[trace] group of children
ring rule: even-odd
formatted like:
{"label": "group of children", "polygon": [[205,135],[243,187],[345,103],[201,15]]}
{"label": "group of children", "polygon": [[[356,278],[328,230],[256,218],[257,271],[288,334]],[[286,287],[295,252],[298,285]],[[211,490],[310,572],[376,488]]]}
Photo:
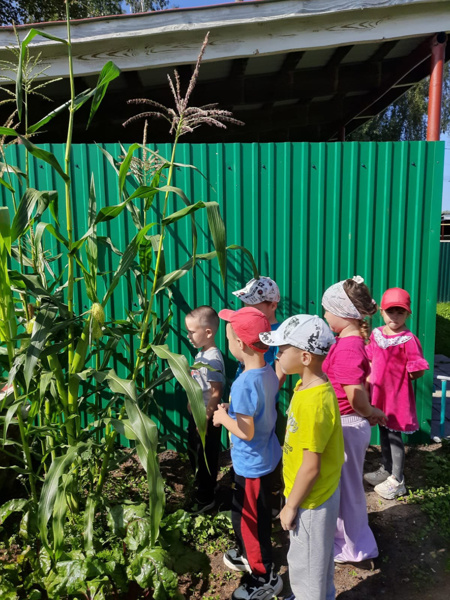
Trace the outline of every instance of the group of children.
{"label": "group of children", "polygon": [[[234,478],[232,520],[238,546],[225,553],[224,562],[230,569],[247,572],[248,576],[232,595],[235,600],[267,600],[281,593],[283,582],[273,567],[271,545],[272,491],[282,464],[285,502],[279,516],[282,528],[290,533],[288,560],[292,598],[299,600],[330,600],[335,597],[334,563],[359,563],[378,556],[377,544],[369,526],[363,483],[364,458],[370,439],[371,426],[379,425],[382,463],[378,470],[364,476],[382,498],[393,499],[405,493],[403,433],[411,433],[418,429],[412,383],[428,369],[418,338],[406,328],[406,320],[411,313],[409,293],[399,288],[388,289],[381,299],[381,312],[385,325],[374,330],[368,340],[365,317],[375,314],[378,308],[362,278],[357,276],[337,283],[326,290],[322,299],[326,322],[317,316],[299,314],[278,324],[275,313],[280,297],[278,286],[268,276],[251,280],[243,289],[233,293],[246,305],[238,311],[224,309],[217,314],[210,306],[197,308],[185,317],[189,340],[199,351],[192,374],[202,387],[208,422],[205,452],[207,465],[192,416],[190,420],[190,456],[196,471],[196,510],[204,511],[214,507],[220,428],[222,424],[229,432]],[[223,359],[213,340],[221,319],[225,321],[229,349],[240,365],[230,393],[229,403],[221,403],[225,380]],[[275,432],[278,392],[287,375],[299,376],[288,411],[284,444],[282,449]]]}

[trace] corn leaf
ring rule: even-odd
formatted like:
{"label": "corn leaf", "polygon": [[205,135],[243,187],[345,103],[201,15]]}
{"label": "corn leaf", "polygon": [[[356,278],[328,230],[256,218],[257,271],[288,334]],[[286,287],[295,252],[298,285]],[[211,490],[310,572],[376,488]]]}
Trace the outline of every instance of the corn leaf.
{"label": "corn leaf", "polygon": [[161,250],[159,252],[159,246],[161,237],[159,233],[154,235],[150,236],[150,239],[152,244],[153,250],[156,255],[160,252],[160,259],[158,273],[158,277],[163,277],[166,272],[164,246],[162,242],[161,246]]}
{"label": "corn leaf", "polygon": [[241,251],[248,256],[252,267],[253,273],[253,277],[256,279],[260,278],[259,277],[259,272],[253,257],[252,253],[246,248],[242,246],[233,244],[234,245],[230,245],[225,249],[230,250],[237,250]]}
{"label": "corn leaf", "polygon": [[[134,152],[141,146],[136,143],[131,145],[126,154],[125,158],[120,166],[119,171],[119,195],[121,196],[124,190],[126,180]],[[131,199],[131,197],[127,200]]]}
{"label": "corn leaf", "polygon": [[58,195],[56,191],[39,191],[33,188],[27,188],[20,202],[11,225],[11,232],[12,242],[24,234],[32,224],[32,220],[31,216],[36,205],[38,206],[36,217],[40,217],[50,203],[55,201]]}
{"label": "corn leaf", "polygon": [[38,35],[45,38],[62,43],[67,45],[67,41],[42,31],[32,28],[28,33],[20,45],[19,63],[18,68],[16,82],[16,101],[19,120],[22,120],[23,96],[23,67],[26,55],[26,50],[29,43]]}
{"label": "corn leaf", "polygon": [[88,217],[88,227],[92,232],[86,242],[85,250],[89,269],[88,274],[85,278],[86,284],[86,291],[90,300],[93,302],[97,302],[97,286],[98,264],[98,254],[97,235],[95,223],[96,209],[97,205],[94,178],[92,173],[89,194]]}
{"label": "corn leaf", "polygon": [[40,222],[36,227],[35,236],[38,240],[34,243],[37,248],[41,242],[41,239],[45,231],[47,231],[57,240],[61,243],[67,248],[69,247],[69,243],[67,239],[63,236],[56,230],[54,226],[48,223]]}
{"label": "corn leaf", "polygon": [[34,157],[43,161],[50,165],[60,176],[65,182],[70,182],[70,177],[67,176],[62,168],[53,154],[35,145],[26,138],[19,135],[21,142],[26,148]]}
{"label": "corn leaf", "polygon": [[71,467],[76,458],[88,445],[82,441],[77,444],[68,448],[66,454],[60,456],[53,460],[44,482],[41,492],[38,508],[38,525],[42,542],[50,554],[54,555],[48,541],[47,524],[52,514],[61,478]]}
{"label": "corn leaf", "polygon": [[137,452],[143,467],[147,474],[149,493],[149,502],[151,529],[151,545],[153,546],[157,539],[159,531],[159,526],[163,513],[165,500],[164,491],[164,483],[159,468],[157,456],[157,445],[158,437],[156,424],[146,415],[141,411],[137,403],[135,383],[131,380],[125,380],[118,377],[113,369],[107,373],[106,378],[111,391],[125,396],[125,405],[128,417],[128,427],[135,435]]}
{"label": "corn leaf", "polygon": [[0,207],[0,253],[3,247],[7,250],[8,254],[11,254],[11,236],[10,215],[8,207]]}
{"label": "corn leaf", "polygon": [[92,553],[94,549],[93,543],[95,514],[96,509],[99,498],[93,495],[90,495],[87,500],[85,509],[84,514],[84,547],[87,553]]}
{"label": "corn leaf", "polygon": [[44,302],[37,313],[32,332],[30,344],[27,350],[24,366],[24,375],[27,391],[34,372],[34,369],[39,359],[41,353],[48,339],[52,332],[52,328],[58,314],[57,306]]}
{"label": "corn leaf", "polygon": [[10,192],[14,193],[15,191],[14,187],[13,187],[1,177],[0,178],[0,184],[7,188]]}
{"label": "corn leaf", "polygon": [[224,223],[220,213],[219,205],[215,202],[208,202],[206,205],[208,222],[213,241],[214,247],[216,251],[220,270],[223,282],[225,283],[226,269],[226,232]]}
{"label": "corn leaf", "polygon": [[206,414],[202,391],[200,386],[191,375],[190,367],[186,358],[182,355],[170,352],[166,345],[162,346],[152,345],[152,348],[159,358],[167,360],[172,371],[177,380],[182,386],[186,392],[196,426],[203,445],[205,444],[206,426]]}
{"label": "corn leaf", "polygon": [[[175,270],[170,273],[158,278],[156,285],[155,293],[158,293],[171,285],[186,274],[192,269],[194,262],[192,257],[179,269]],[[214,251],[209,253],[203,254],[199,254],[195,257],[197,261],[204,260],[210,260],[216,257],[217,253]]]}
{"label": "corn leaf", "polygon": [[12,499],[7,502],[0,507],[0,524],[3,524],[6,519],[14,512],[24,512],[27,508],[29,503],[29,499]]}
{"label": "corn leaf", "polygon": [[[28,128],[27,133],[34,133],[51,120],[56,116],[69,109],[71,104],[71,100],[69,100],[49,113],[39,121]],[[75,110],[77,110],[83,106],[94,94],[95,90],[91,89],[87,89],[75,97],[73,102]]]}
{"label": "corn leaf", "polygon": [[140,244],[145,237],[146,232],[155,224],[153,223],[148,225],[144,228],[135,236],[127,247],[121,259],[111,282],[110,286],[105,295],[102,302],[102,306],[106,306],[107,303],[114,290],[118,284],[121,277],[126,273],[133,262],[138,252]]}
{"label": "corn leaf", "polygon": [[61,556],[64,546],[64,525],[67,508],[66,494],[71,485],[73,480],[73,476],[70,472],[62,475],[62,485],[59,486],[56,494],[53,509],[52,527],[53,535],[53,548],[55,560],[58,560]]}
{"label": "corn leaf", "polygon": [[88,129],[94,116],[98,109],[106,93],[109,83],[120,75],[120,70],[112,61],[108,61],[103,67],[99,75],[96,87],[95,87],[88,121],[86,129]]}
{"label": "corn leaf", "polygon": [[26,174],[17,167],[0,161],[0,171],[7,173],[12,173],[16,175],[18,179],[21,179],[26,180]]}

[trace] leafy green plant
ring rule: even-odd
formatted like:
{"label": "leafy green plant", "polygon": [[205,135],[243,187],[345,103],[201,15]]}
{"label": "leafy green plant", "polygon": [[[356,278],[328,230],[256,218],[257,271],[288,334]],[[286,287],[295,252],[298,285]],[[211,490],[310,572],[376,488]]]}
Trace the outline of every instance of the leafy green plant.
{"label": "leafy green plant", "polygon": [[[175,376],[186,391],[200,436],[204,440],[206,428],[205,409],[199,385],[192,379],[186,358],[170,351],[165,343],[172,317],[170,286],[193,269],[198,260],[217,260],[224,278],[227,251],[243,251],[249,257],[256,277],[258,271],[248,250],[226,243],[225,229],[217,202],[191,202],[182,190],[172,185],[174,168],[195,168],[174,162],[179,138],[201,124],[224,126],[224,122],[235,122],[230,114],[211,105],[194,109],[188,105],[206,45],[206,38],[185,96],[181,96],[178,74],[171,86],[175,100],[175,111],[147,101],[156,111],[135,117],[164,116],[169,122],[175,138],[170,158],[162,157],[135,143],[118,158],[105,154],[116,174],[120,203],[98,209],[95,182],[91,179],[86,232],[78,239],[74,239],[71,155],[73,123],[77,110],[90,100],[89,127],[111,81],[120,74],[112,62],[103,67],[96,86],[75,96],[68,6],[67,2],[67,41],[31,28],[19,48],[15,98],[18,124],[0,128],[2,139],[20,140],[28,155],[49,165],[55,178],[64,181],[63,207],[55,190],[32,188],[28,160],[24,173],[3,161],[1,182],[11,195],[12,218],[8,207],[0,207],[0,365],[6,376],[0,415],[3,453],[11,459],[10,469],[19,474],[27,497],[0,507],[1,523],[19,513],[20,552],[11,562],[1,565],[0,588],[5,596],[38,598],[44,588],[49,598],[71,597],[108,598],[112,592],[125,593],[127,579],[153,591],[153,598],[178,597],[177,576],[181,569],[206,569],[204,560],[198,552],[187,553],[180,540],[187,521],[181,512],[164,518],[164,483],[159,470],[157,426],[144,410],[157,388]],[[69,60],[70,99],[33,125],[28,124],[28,101],[24,89],[24,65],[30,43],[39,34],[65,46]],[[147,505],[116,505],[104,495],[107,477],[122,458],[116,445],[119,434],[131,441],[147,476]],[[192,232],[192,256],[182,267],[166,273],[163,241],[167,230],[186,218],[190,220]],[[54,155],[31,142],[30,137],[61,112],[69,115],[63,166]],[[128,311],[124,318],[109,319],[109,306],[121,277],[133,277],[140,309]],[[130,214],[137,233],[123,250],[116,248],[102,230],[106,223]],[[197,255],[196,212],[206,210],[214,251]],[[100,249],[118,256],[113,273],[101,273],[98,258]],[[75,303],[78,290],[91,302],[86,312]],[[163,298],[169,309],[163,319],[156,312],[157,298]],[[97,530],[96,523],[109,521],[109,535]],[[56,255],[49,248],[56,241],[64,250]],[[59,259],[66,263],[61,273],[52,268]],[[120,363],[121,377],[112,367],[114,359]],[[19,202],[15,201],[22,184],[25,188]],[[82,413],[93,417],[83,425]],[[102,555],[100,539],[108,543]],[[180,199],[185,206],[179,210],[175,205]]]}
{"label": "leafy green plant", "polygon": [[450,303],[438,303],[437,306],[436,336],[435,349],[436,354],[441,354],[450,357]]}
{"label": "leafy green plant", "polygon": [[422,509],[430,519],[430,527],[435,528],[437,527],[441,535],[448,541],[450,541],[450,443],[444,439],[440,452],[427,453],[426,457],[425,486],[409,492],[408,503],[420,504]]}

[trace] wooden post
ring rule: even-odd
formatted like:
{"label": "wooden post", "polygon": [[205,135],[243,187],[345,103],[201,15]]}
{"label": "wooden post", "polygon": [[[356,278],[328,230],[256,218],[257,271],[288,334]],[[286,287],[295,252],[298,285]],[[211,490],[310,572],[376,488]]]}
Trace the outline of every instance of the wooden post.
{"label": "wooden post", "polygon": [[431,70],[429,88],[428,122],[427,129],[427,141],[439,141],[440,137],[440,131],[441,115],[443,72],[445,57],[445,50],[447,38],[446,33],[440,32],[434,37],[432,43]]}

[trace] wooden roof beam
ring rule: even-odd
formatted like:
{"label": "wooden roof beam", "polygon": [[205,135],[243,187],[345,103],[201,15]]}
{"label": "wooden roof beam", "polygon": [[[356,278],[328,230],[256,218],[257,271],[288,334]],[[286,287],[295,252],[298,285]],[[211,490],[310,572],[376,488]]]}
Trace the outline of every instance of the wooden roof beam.
{"label": "wooden roof beam", "polygon": [[[367,94],[361,99],[359,99],[356,107],[346,111],[343,123],[347,126],[348,123],[357,116],[364,113],[365,111],[379,100],[411,71],[430,57],[431,53],[431,39],[428,38],[406,57],[400,60],[396,69],[390,72],[390,75],[385,78],[383,85],[374,91]],[[330,132],[330,137],[336,134],[336,130]]]}

